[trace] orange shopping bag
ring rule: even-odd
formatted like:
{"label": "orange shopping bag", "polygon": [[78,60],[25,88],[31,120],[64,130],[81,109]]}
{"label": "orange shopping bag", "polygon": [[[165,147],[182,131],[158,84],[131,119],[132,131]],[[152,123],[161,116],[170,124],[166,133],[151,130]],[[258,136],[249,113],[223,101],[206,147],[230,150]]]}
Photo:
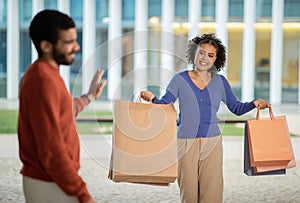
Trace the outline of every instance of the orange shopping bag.
{"label": "orange shopping bag", "polygon": [[[271,166],[266,170],[261,171],[261,167],[252,167],[251,168],[250,161],[249,143],[248,138],[248,126],[249,125],[245,124],[244,135],[244,174],[246,174],[247,176],[251,176],[270,175],[282,175],[286,174],[286,169],[281,167],[280,166],[278,170],[278,166]],[[258,170],[256,169],[258,168]]]}
{"label": "orange shopping bag", "polygon": [[262,172],[295,167],[295,163],[293,151],[289,133],[285,116],[274,117],[274,115],[271,107],[270,106],[269,111],[270,118],[266,119],[260,119],[260,109],[257,110],[257,115],[255,120],[249,120],[247,121],[249,141],[250,161],[252,167],[255,167],[255,172]]}

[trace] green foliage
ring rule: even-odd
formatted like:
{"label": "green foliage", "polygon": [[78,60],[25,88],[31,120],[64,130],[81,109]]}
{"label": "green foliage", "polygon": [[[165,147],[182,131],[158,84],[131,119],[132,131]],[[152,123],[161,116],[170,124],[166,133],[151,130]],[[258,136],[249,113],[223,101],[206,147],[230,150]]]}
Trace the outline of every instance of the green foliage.
{"label": "green foliage", "polygon": [[235,136],[239,136],[244,135],[244,125],[242,124],[230,124],[232,123],[229,124],[219,125],[221,132],[222,135],[227,136],[225,135]]}
{"label": "green foliage", "polygon": [[100,123],[94,122],[96,123],[84,122],[78,122],[77,125],[78,133],[81,134],[99,134],[103,135],[104,134],[111,135],[112,133],[112,124],[110,123]]}
{"label": "green foliage", "polygon": [[[17,134],[17,128],[18,110],[0,110],[0,134]],[[79,134],[104,134],[111,135],[112,131],[112,123],[107,123],[87,122],[77,122],[77,126]],[[219,125],[222,135],[227,136],[244,136],[244,124],[221,124]],[[86,117],[90,118],[103,117],[111,117],[113,112],[107,111],[87,111],[85,110],[79,114],[79,117]],[[291,134],[291,136],[296,136],[298,135]]]}
{"label": "green foliage", "polygon": [[17,131],[17,125],[18,111],[16,110],[0,110],[0,133],[3,134],[15,134]]}

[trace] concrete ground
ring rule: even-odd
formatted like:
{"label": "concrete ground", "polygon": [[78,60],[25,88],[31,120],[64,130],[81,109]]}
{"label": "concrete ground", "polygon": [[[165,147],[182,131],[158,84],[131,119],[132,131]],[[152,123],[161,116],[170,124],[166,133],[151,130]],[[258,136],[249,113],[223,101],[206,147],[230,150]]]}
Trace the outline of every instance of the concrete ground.
{"label": "concrete ground", "polygon": [[[247,177],[243,172],[243,137],[225,136],[223,140],[224,154],[224,202],[233,203],[245,202],[250,203],[300,203],[300,107],[299,105],[288,104],[284,105],[273,105],[273,109],[275,116],[280,115],[286,115],[290,132],[299,136],[292,139],[297,168],[288,169],[286,175]],[[98,202],[111,203],[143,202],[147,203],[168,202],[172,203],[179,202],[179,190],[176,182],[169,187],[163,187],[125,183],[115,183],[107,178],[111,149],[111,136],[80,135],[81,141],[81,167],[80,174],[86,182],[91,193]],[[0,135],[0,203],[15,203],[24,202],[24,198],[22,188],[21,176],[19,173],[21,166],[18,156],[18,144],[16,135]],[[18,104],[17,101],[0,100],[0,109],[16,109]],[[111,104],[99,102],[90,105],[89,109],[112,109]],[[268,112],[263,110],[261,117],[268,117]],[[255,111],[251,111],[250,116],[255,117]]]}
{"label": "concrete ground", "polygon": [[[294,203],[300,202],[300,143],[300,138],[292,138],[295,156],[297,161],[298,167],[286,170],[288,174],[284,175],[253,177],[249,177],[243,174],[243,137],[225,136],[223,140],[224,154],[224,202],[241,203],[239,202],[259,203],[271,202],[286,203],[290,202]],[[171,202],[180,202],[179,197],[179,190],[176,182],[169,187],[163,187],[143,185],[127,183],[115,183],[107,178],[111,149],[111,136],[91,135],[81,135],[81,167],[80,174],[86,182],[91,193],[98,202],[116,203],[125,202],[123,203],[132,202]],[[18,158],[18,144],[16,135],[0,135],[0,203],[15,203],[24,202],[24,198],[22,188],[21,176],[19,172],[21,164]]]}

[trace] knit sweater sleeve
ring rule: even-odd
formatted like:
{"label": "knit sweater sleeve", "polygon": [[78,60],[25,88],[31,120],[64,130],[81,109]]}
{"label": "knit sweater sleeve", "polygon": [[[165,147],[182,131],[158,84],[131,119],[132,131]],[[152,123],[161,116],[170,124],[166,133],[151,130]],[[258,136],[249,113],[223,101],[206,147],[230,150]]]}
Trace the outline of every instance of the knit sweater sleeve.
{"label": "knit sweater sleeve", "polygon": [[[33,85],[32,93],[31,96],[35,102],[30,104],[32,105],[26,107],[30,109],[29,119],[33,127],[32,129],[37,148],[38,157],[45,171],[52,180],[57,183],[62,190],[68,195],[77,196],[80,202],[87,202],[91,197],[88,191],[85,183],[79,175],[78,172],[79,165],[79,160],[77,161],[75,157],[70,156],[69,151],[76,150],[71,148],[77,147],[78,139],[72,114],[72,109],[62,117],[61,112],[65,111],[66,112],[72,103],[72,98],[67,94],[62,99],[57,81],[51,80],[46,80],[40,79],[40,81],[36,81],[38,85]],[[78,108],[78,104],[74,104],[77,108],[76,112],[78,113],[82,108],[83,104]],[[78,101],[84,102],[80,98]]]}
{"label": "knit sweater sleeve", "polygon": [[153,103],[160,104],[168,104],[173,102],[173,104],[176,100],[177,99],[179,90],[178,85],[178,79],[179,75],[178,74],[174,76],[167,87],[166,92],[162,97],[163,98],[159,99],[156,96],[153,100]]}
{"label": "knit sweater sleeve", "polygon": [[90,103],[89,102],[84,96],[79,97],[73,98],[73,113],[74,117],[78,117],[77,116],[84,108],[86,106]]}
{"label": "knit sweater sleeve", "polygon": [[255,107],[253,101],[249,102],[242,102],[238,100],[234,94],[230,85],[227,80],[224,76],[221,76],[223,84],[224,89],[223,96],[223,101],[227,106],[230,111],[236,115],[240,116],[254,109]]}

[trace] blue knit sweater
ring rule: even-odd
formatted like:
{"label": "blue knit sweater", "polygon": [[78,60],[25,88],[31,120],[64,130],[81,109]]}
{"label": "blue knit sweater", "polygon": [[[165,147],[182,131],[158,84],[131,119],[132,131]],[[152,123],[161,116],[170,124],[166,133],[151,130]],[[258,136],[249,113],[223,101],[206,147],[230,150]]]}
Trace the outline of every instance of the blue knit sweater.
{"label": "blue knit sweater", "polygon": [[192,81],[187,70],[175,75],[172,79],[168,86],[165,94],[161,99],[155,98],[152,103],[163,104],[174,103],[178,97],[179,103],[179,117],[177,122],[178,128],[177,138],[185,138],[208,137],[217,136],[221,134],[218,123],[217,113],[219,109],[221,101],[225,103],[230,111],[236,115],[241,115],[246,113],[255,108],[253,101],[243,103],[237,100],[228,82],[224,76],[217,74],[212,75],[212,79],[203,90],[199,89]]}

